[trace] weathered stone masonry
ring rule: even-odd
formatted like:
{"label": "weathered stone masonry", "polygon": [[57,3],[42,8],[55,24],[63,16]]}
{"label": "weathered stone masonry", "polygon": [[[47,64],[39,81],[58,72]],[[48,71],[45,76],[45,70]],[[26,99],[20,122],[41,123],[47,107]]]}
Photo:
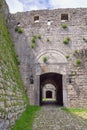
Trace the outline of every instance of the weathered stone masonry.
{"label": "weathered stone masonry", "polygon": [[[87,37],[87,9],[85,8],[78,8],[76,9],[65,9],[45,10],[33,11],[21,13],[18,13],[14,15],[12,15],[11,14],[9,27],[15,47],[17,53],[21,62],[20,67],[21,75],[26,89],[29,97],[30,103],[31,105],[35,104],[40,105],[40,98],[41,92],[40,94],[41,85],[40,78],[42,74],[56,73],[62,75],[62,84],[63,106],[68,107],[75,107],[86,108],[87,106],[87,66],[86,68],[87,61],[86,57],[87,51],[86,53],[87,47],[86,39]],[[19,23],[20,27],[25,31],[21,34],[15,32],[15,28]],[[34,84],[30,84],[30,77],[32,76],[34,80]],[[32,37],[36,38],[35,39],[34,47],[32,47]],[[47,63],[43,63],[43,59],[45,56],[47,59]],[[68,43],[64,44],[64,40],[65,40],[68,39],[69,45]],[[65,23],[67,26],[65,29],[63,26]],[[37,35],[40,34],[39,36]]]}
{"label": "weathered stone masonry", "polygon": [[[12,130],[10,129],[14,126],[15,122],[21,115],[26,108],[26,100],[25,95],[23,91],[21,86],[18,86],[20,85],[18,84],[23,85],[19,83],[22,81],[15,76],[15,71],[19,71],[17,70],[17,66],[14,63],[14,59],[10,59],[6,57],[3,56],[3,53],[4,49],[0,50],[0,130]],[[0,17],[2,21],[1,14],[2,14],[4,18],[3,29],[4,27],[4,23],[7,24],[5,23],[9,22],[9,18],[8,20],[10,14],[9,13],[8,8],[4,0],[2,1],[3,3],[2,8],[0,8]],[[5,37],[3,35],[3,30],[0,30],[0,47],[1,47],[3,43],[5,47],[6,45],[10,40],[6,41],[8,39],[4,39]],[[12,48],[8,47],[9,51],[11,51],[11,49]],[[14,57],[10,55],[9,57],[12,58]],[[7,58],[7,61],[4,60],[4,58]],[[10,45],[9,43],[8,45]],[[11,52],[10,54],[12,54]],[[7,55],[9,55],[8,53]],[[0,22],[1,24],[1,21]],[[5,36],[5,33],[4,34]]]}

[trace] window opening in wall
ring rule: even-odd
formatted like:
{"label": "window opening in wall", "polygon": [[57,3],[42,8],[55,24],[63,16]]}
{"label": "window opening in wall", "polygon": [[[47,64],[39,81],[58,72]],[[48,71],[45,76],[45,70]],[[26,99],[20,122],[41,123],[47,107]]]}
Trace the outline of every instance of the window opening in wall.
{"label": "window opening in wall", "polygon": [[34,22],[39,22],[39,16],[34,16]]}
{"label": "window opening in wall", "polygon": [[64,21],[68,20],[68,14],[61,14],[61,20],[65,20]]}
{"label": "window opening in wall", "polygon": [[20,22],[18,22],[17,24],[18,28],[20,26]]}
{"label": "window opening in wall", "polygon": [[51,21],[49,20],[48,19],[47,25],[51,25]]}

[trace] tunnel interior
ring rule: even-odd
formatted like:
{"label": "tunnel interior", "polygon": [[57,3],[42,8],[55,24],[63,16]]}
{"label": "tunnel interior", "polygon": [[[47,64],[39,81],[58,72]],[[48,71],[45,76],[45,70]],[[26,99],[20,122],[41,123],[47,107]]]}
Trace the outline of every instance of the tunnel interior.
{"label": "tunnel interior", "polygon": [[40,75],[40,105],[49,104],[55,104],[61,106],[63,106],[63,88],[62,83],[63,85],[62,80],[62,75],[61,74],[53,73],[47,73]]}
{"label": "tunnel interior", "polygon": [[51,97],[52,99],[52,91],[48,91],[50,90],[46,91],[46,98],[50,99]]}

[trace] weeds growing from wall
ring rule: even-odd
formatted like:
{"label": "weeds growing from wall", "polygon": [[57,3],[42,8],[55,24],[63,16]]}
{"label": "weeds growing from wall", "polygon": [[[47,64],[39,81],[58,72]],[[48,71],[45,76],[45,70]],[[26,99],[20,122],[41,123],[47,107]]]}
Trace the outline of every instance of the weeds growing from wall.
{"label": "weeds growing from wall", "polygon": [[65,45],[69,44],[70,40],[70,38],[68,37],[66,37],[63,42]]}
{"label": "weeds growing from wall", "polygon": [[35,43],[32,43],[31,46],[32,50],[35,46]]}
{"label": "weeds growing from wall", "polygon": [[47,57],[43,57],[43,62],[46,63],[47,61]]}
{"label": "weeds growing from wall", "polygon": [[67,24],[65,23],[64,23],[61,25],[63,29],[66,29],[67,28]]}
{"label": "weeds growing from wall", "polygon": [[76,59],[76,65],[80,65],[81,63],[81,59]]}
{"label": "weeds growing from wall", "polygon": [[25,31],[21,28],[17,26],[15,29],[15,32],[18,32],[20,34],[24,32]]}
{"label": "weeds growing from wall", "polygon": [[41,34],[38,34],[37,37],[39,39],[41,39]]}
{"label": "weeds growing from wall", "polygon": [[31,40],[33,44],[34,42],[35,44],[36,38],[34,36],[33,36]]}

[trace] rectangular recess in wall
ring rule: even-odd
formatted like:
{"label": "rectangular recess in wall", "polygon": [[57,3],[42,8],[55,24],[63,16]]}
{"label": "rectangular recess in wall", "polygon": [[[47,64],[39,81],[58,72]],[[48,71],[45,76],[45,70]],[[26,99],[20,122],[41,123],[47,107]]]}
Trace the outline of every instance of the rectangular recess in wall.
{"label": "rectangular recess in wall", "polygon": [[67,21],[68,19],[68,14],[61,14],[61,20]]}
{"label": "rectangular recess in wall", "polygon": [[51,21],[49,20],[48,19],[47,25],[51,25]]}
{"label": "rectangular recess in wall", "polygon": [[39,22],[39,16],[34,16],[34,22]]}

